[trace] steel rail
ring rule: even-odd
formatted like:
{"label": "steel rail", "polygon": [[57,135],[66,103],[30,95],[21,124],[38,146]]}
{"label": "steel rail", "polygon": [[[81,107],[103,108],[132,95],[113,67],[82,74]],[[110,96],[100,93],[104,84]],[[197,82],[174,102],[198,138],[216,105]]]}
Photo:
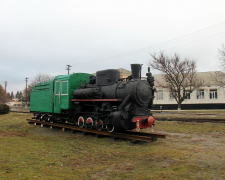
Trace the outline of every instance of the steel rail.
{"label": "steel rail", "polygon": [[11,111],[11,109],[9,112],[19,113],[32,114],[31,112],[23,111],[13,111],[15,110]]}
{"label": "steel rail", "polygon": [[225,119],[202,119],[198,118],[200,119],[186,118],[156,118],[156,120],[161,121],[176,121],[191,122],[197,122],[201,123],[205,122],[216,123],[225,123]]}
{"label": "steel rail", "polygon": [[153,142],[157,140],[157,138],[166,138],[166,134],[158,133],[146,133],[130,131],[124,131],[123,133],[119,132],[97,131],[99,130],[95,129],[81,128],[75,125],[64,123],[65,124],[58,123],[54,123],[39,121],[32,119],[27,119],[28,122],[31,123],[41,124],[42,126],[46,125],[52,127],[58,127],[62,128],[62,130],[68,129],[81,132],[94,134],[98,135],[114,137],[118,138],[122,138],[131,140],[140,141]]}

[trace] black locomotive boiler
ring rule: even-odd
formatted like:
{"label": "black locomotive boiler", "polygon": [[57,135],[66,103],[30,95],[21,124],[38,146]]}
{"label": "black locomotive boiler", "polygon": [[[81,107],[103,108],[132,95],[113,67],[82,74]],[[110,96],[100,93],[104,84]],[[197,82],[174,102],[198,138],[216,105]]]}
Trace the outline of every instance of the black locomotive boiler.
{"label": "black locomotive boiler", "polygon": [[148,68],[148,73],[146,73],[147,78],[144,80],[141,79],[141,64],[131,64],[131,69],[132,75],[126,78],[120,78],[120,73],[118,70],[112,69],[97,71],[96,76],[90,76],[88,83],[83,84],[77,89],[73,91],[74,99],[70,100],[75,103],[75,108],[73,111],[73,119],[78,119],[77,122],[80,127],[84,127],[89,128],[95,127],[99,130],[106,129],[110,132],[115,131],[132,130],[136,128],[139,129],[150,127],[155,125],[155,119],[150,111],[153,106],[154,92],[153,85],[154,87],[154,78],[150,72],[150,68]]}

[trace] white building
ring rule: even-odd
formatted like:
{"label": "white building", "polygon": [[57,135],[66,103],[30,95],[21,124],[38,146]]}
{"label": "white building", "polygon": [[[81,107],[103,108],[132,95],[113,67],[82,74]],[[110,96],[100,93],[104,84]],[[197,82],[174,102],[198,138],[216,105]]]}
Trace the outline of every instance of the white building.
{"label": "white building", "polygon": [[[212,77],[215,75],[216,71],[212,71],[208,72],[199,72],[197,73],[197,77],[202,80],[204,85],[198,89],[192,92],[182,103],[181,108],[184,109],[225,109],[225,88],[218,86],[213,82]],[[156,75],[152,74],[155,79],[155,84],[154,88],[156,88],[155,97],[153,102],[154,106],[153,110],[154,109],[159,110],[161,105],[163,110],[168,109],[177,109],[178,107],[176,100],[173,97],[168,89],[164,89],[158,85],[160,81],[161,85],[163,80],[163,75],[161,74]],[[121,68],[119,70],[121,74],[121,78],[125,78],[130,75],[131,75],[131,72],[127,70]]]}
{"label": "white building", "polygon": [[[203,86],[196,90],[191,93],[182,103],[181,108],[184,109],[225,109],[225,89],[216,85],[217,84],[213,83],[212,78],[215,74],[215,70],[211,72],[201,72],[197,73],[198,78],[202,80],[203,80],[204,84]],[[162,109],[177,109],[178,107],[176,100],[173,97],[168,89],[164,89],[159,86],[159,82],[160,82],[164,81],[162,75],[153,75],[155,79],[155,87],[156,89],[154,103],[154,109],[160,109],[160,106],[162,106]]]}

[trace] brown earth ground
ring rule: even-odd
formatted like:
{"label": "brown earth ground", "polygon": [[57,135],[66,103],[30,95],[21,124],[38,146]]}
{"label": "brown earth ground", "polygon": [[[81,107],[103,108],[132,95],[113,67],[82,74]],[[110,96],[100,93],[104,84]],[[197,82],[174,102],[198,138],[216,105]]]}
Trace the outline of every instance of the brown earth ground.
{"label": "brown earth ground", "polygon": [[[219,125],[225,128],[225,124],[218,124],[212,132],[191,132],[193,133],[188,132],[184,133],[180,132],[174,132],[162,131],[163,133],[167,133],[167,138],[159,141],[161,141],[161,143],[165,143],[164,146],[173,149],[179,150],[180,152],[187,153],[189,161],[186,165],[189,166],[198,166],[198,170],[190,170],[190,179],[221,179],[225,179],[225,131],[218,131],[217,128]],[[191,123],[186,122],[182,124],[185,126],[202,126],[202,123]],[[175,127],[178,122],[158,122],[157,126],[160,126],[160,124],[168,123],[171,125],[172,123]],[[172,163],[170,162],[161,164],[161,166],[166,167]],[[206,168],[210,175],[208,178],[204,177],[207,173],[205,172]],[[178,158],[179,159],[173,159],[176,163],[183,160]],[[214,126],[210,123],[206,123],[210,126]],[[160,130],[156,132],[161,132]]]}

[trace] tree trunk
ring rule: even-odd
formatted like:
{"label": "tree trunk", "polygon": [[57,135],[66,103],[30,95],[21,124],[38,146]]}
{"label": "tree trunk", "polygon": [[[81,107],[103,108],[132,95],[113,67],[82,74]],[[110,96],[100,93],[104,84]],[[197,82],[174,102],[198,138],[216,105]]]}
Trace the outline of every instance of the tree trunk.
{"label": "tree trunk", "polygon": [[178,111],[182,110],[181,109],[181,102],[178,102]]}

